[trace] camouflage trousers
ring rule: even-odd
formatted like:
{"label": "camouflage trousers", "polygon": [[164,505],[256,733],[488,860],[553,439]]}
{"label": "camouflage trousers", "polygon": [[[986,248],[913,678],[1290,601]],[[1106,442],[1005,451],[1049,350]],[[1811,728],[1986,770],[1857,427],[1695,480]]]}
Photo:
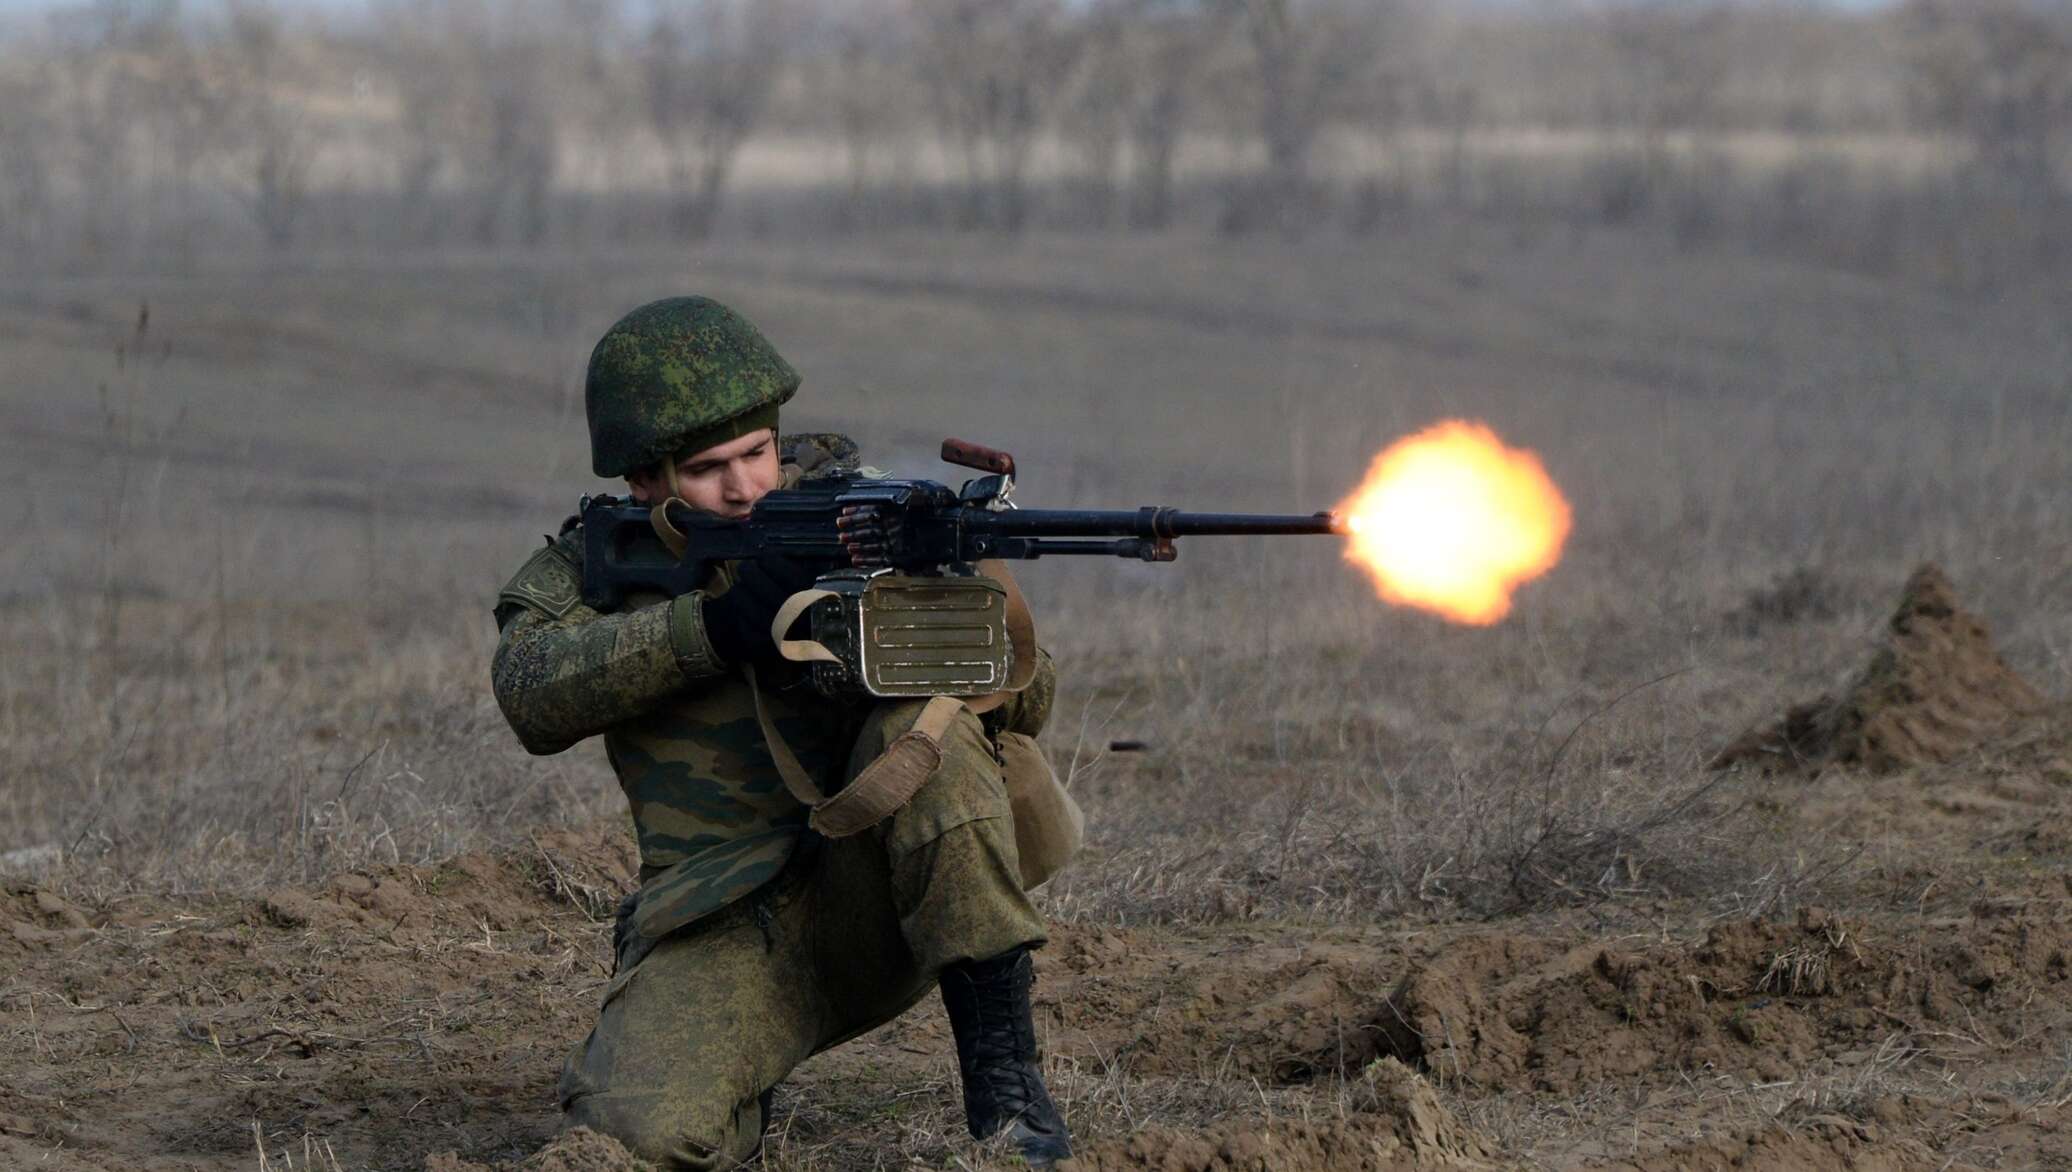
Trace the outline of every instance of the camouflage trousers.
{"label": "camouflage trousers", "polygon": [[[761,1097],[803,1059],[893,1019],[929,991],[940,968],[957,961],[984,959],[1046,938],[1043,920],[1021,888],[1007,794],[998,764],[978,720],[966,712],[944,736],[942,762],[907,806],[869,831],[803,849],[772,884],[661,942],[607,986],[597,1023],[563,1068],[560,1095],[568,1126],[584,1125],[616,1137],[638,1155],[672,1169],[733,1168],[755,1154],[765,1125]],[[919,703],[882,705],[860,737],[848,765],[852,777],[918,716]]]}

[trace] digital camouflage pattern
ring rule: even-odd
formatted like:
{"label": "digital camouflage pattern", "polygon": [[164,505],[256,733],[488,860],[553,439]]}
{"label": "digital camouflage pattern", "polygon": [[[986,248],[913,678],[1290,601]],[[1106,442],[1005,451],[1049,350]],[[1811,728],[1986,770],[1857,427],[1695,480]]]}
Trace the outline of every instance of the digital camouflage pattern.
{"label": "digital camouflage pattern", "polygon": [[699,680],[717,678],[725,671],[704,635],[696,595],[607,615],[591,609],[570,594],[551,610],[541,599],[558,598],[580,585],[580,535],[571,531],[534,555],[499,595],[496,613],[502,634],[492,665],[492,683],[501,709],[523,745],[534,754],[554,754],[635,714],[645,712]]}
{"label": "digital camouflage pattern", "polygon": [[[632,716],[640,715],[695,682],[719,677],[726,672],[705,635],[699,594],[604,615],[580,602],[582,539],[572,516],[560,534],[534,553],[499,594],[494,615],[502,635],[492,666],[494,691],[504,714],[526,748],[536,754],[555,754]],[[785,436],[779,444],[786,487],[802,478],[851,473],[859,467],[857,447],[849,438],[824,432]]]}
{"label": "digital camouflage pattern", "polygon": [[[752,1155],[764,1127],[760,1097],[802,1059],[894,1018],[930,989],[941,967],[1043,942],[1044,922],[1021,889],[1007,790],[979,721],[966,711],[944,735],[944,762],[903,809],[869,831],[841,840],[809,839],[774,883],[632,958],[633,944],[622,944],[619,972],[606,990],[597,1025],[565,1064],[560,1093],[569,1120],[616,1136],[636,1154],[673,1169],[733,1168]],[[922,703],[878,704],[863,721],[844,768],[853,777],[914,722]]]}
{"label": "digital camouflage pattern", "polygon": [[622,477],[678,454],[697,451],[776,423],[776,408],[791,398],[801,381],[797,373],[749,321],[720,303],[700,296],[659,300],[633,310],[611,327],[593,350],[586,379],[585,398],[595,473],[604,478]]}
{"label": "digital camouflage pattern", "polygon": [[[642,858],[642,885],[623,924],[632,960],[661,938],[738,900],[778,876],[803,836],[808,811],[785,788],[756,720],[753,693],[743,677],[718,662],[702,632],[702,596],[724,592],[728,567],[719,567],[707,589],[672,600],[633,598],[626,609],[606,615],[583,605],[575,595],[581,579],[581,533],[572,529],[533,556],[498,597],[501,634],[491,673],[499,706],[524,745],[533,753],[558,753],[586,737],[603,734],[609,760],[631,807]],[[833,702],[811,689],[802,677],[790,686],[764,689],[771,720],[825,793],[845,782],[842,769],[870,714],[870,706]],[[785,437],[785,483],[855,470],[856,446],[841,436]],[[1029,690],[987,717],[994,727],[1038,733],[1047,715],[1054,672],[1046,655]]]}

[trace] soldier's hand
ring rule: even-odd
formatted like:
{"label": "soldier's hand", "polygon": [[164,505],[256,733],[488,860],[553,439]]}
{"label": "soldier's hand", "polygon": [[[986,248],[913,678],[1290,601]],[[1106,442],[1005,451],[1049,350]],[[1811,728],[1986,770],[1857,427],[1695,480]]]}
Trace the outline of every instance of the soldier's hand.
{"label": "soldier's hand", "polygon": [[814,563],[773,555],[737,563],[734,583],[724,595],[703,599],[702,612],[708,640],[723,661],[736,665],[766,662],[776,658],[776,648],[769,627],[785,601],[794,594],[811,587],[823,568]]}

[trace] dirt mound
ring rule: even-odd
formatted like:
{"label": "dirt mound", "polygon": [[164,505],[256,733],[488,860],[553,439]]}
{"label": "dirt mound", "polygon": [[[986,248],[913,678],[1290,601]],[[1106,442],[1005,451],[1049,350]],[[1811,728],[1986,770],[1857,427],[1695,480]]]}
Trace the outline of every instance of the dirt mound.
{"label": "dirt mound", "polygon": [[254,912],[255,919],[282,928],[330,929],[349,924],[395,930],[434,929],[475,926],[498,931],[517,929],[537,919],[542,903],[571,905],[594,921],[610,917],[620,896],[637,886],[638,848],[623,828],[611,822],[581,828],[546,830],[531,835],[527,846],[496,854],[468,853],[436,867],[396,866],[338,875],[315,891],[289,887],[263,893]]}
{"label": "dirt mound", "polygon": [[[558,1123],[552,1088],[561,1058],[592,1021],[597,990],[609,975],[608,927],[599,920],[633,876],[634,845],[622,825],[540,832],[514,849],[426,866],[383,867],[336,877],[316,889],[278,889],[256,899],[123,894],[101,901],[67,900],[48,890],[0,885],[0,969],[9,979],[0,1003],[0,1034],[12,1056],[0,1095],[0,1167],[43,1166],[52,1147],[82,1152],[86,1166],[247,1167],[260,1143],[274,1152],[336,1148],[346,1166],[413,1166],[433,1142],[474,1155],[528,1150],[547,1142]],[[569,1162],[539,1168],[609,1168],[621,1165]]]}
{"label": "dirt mound", "polygon": [[1939,567],[1924,565],[1910,577],[1884,642],[1841,692],[1794,706],[1780,720],[1747,731],[1714,758],[1716,769],[1747,763],[1766,769],[1819,769],[1835,763],[1883,772],[1948,760],[2004,731],[2016,718],[2043,708],[2044,698],[2010,669],[1995,650],[1985,623],[1959,606],[1953,588]]}
{"label": "dirt mound", "polygon": [[1496,1145],[1458,1121],[1441,1103],[1429,1084],[1394,1059],[1383,1059],[1366,1069],[1353,1114],[1325,1122],[1290,1120],[1224,1124],[1200,1133],[1152,1126],[1121,1140],[1092,1145],[1060,1168],[1088,1172],[1138,1172],[1149,1169],[1166,1172],[1329,1172],[1340,1170],[1490,1168]]}
{"label": "dirt mound", "polygon": [[[1197,980],[1172,998],[1179,1007],[1164,1013],[1144,1013],[1148,1006],[1134,1009],[1148,1019],[1124,1055],[1130,1069],[1138,1074],[1238,1076],[1285,1084],[1306,1081],[1327,1073],[1355,1071],[1384,1053],[1378,1034],[1368,1024],[1373,1007],[1395,977],[1382,954],[1354,945],[1322,943],[1291,949],[1246,950],[1248,964],[1233,963],[1197,975]],[[1127,962],[1118,958],[1105,962],[1110,968]]]}
{"label": "dirt mound", "polygon": [[81,909],[52,892],[26,884],[12,884],[0,889],[0,955],[13,951],[49,948],[88,939],[93,933],[89,919]]}
{"label": "dirt mound", "polygon": [[424,1172],[653,1172],[655,1166],[630,1154],[617,1140],[586,1128],[579,1127],[563,1133],[523,1160],[503,1162],[493,1165],[464,1160],[457,1153],[449,1152],[433,1155],[425,1161]]}
{"label": "dirt mound", "polygon": [[1633,1172],[1728,1172],[1735,1169],[1761,1168],[1777,1172],[1909,1172],[1948,1169],[1953,1162],[1911,1139],[1894,1138],[1878,1125],[1836,1115],[1817,1115],[1788,1126],[1780,1124],[1748,1132],[1701,1139],[1609,1163],[1605,1167]]}
{"label": "dirt mound", "polygon": [[1817,909],[1807,909],[1793,923],[1745,922],[1717,925],[1697,947],[1663,946],[1633,953],[1594,945],[1562,952],[1502,935],[1464,942],[1406,975],[1370,1024],[1387,1050],[1421,1065],[1442,1080],[1495,1089],[1573,1092],[1607,1079],[1698,1069],[1766,1081],[1790,1078],[1809,1061],[1849,1059],[1880,1039],[1960,1031],[1983,1046],[2023,1035],[2072,1007],[2072,929],[2061,903],[2044,910],[1981,904],[1969,920],[1934,925],[1928,940],[1897,948]]}

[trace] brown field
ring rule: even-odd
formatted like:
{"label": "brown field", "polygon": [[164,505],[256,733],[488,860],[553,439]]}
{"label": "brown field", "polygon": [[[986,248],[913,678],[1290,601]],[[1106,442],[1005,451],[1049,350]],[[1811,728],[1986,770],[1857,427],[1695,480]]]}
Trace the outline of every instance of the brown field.
{"label": "brown field", "polygon": [[[530,759],[504,728],[486,684],[496,586],[589,488],[579,382],[588,345],[623,308],[664,292],[705,291],[745,309],[808,377],[788,426],[850,431],[876,465],[925,476],[946,433],[1015,450],[1025,502],[1305,510],[1333,505],[1388,439],[1444,417],[1475,417],[1542,455],[1577,515],[1566,558],[1499,627],[1472,630],[1382,605],[1327,539],[1191,544],[1176,565],[1034,564],[1024,576],[1065,679],[1047,746],[1090,815],[1090,850],[1043,895],[1059,930],[1039,959],[1038,1000],[1055,1086],[1093,1167],[2028,1167],[2072,1164],[2072,334],[2063,290],[1955,294],[1586,229],[1506,229],[1487,222],[1434,223],[1413,237],[925,236],[716,244],[680,254],[325,260],[163,277],[0,280],[0,467],[14,538],[0,581],[0,1165],[45,1168],[452,1168],[525,1159],[554,1133],[553,1079],[605,979],[605,910],[631,872],[621,799],[595,746]],[[1867,664],[1913,567],[1932,560],[2045,707],[2019,717],[1931,687],[1974,734],[1888,768],[1712,772],[1720,748]],[[974,1166],[993,1154],[963,1138],[946,1027],[933,1006],[802,1067],[780,1093],[768,1167]],[[615,1167],[602,1143],[564,1141],[528,1167]],[[1902,674],[1908,688],[1944,678],[1937,635]]]}

